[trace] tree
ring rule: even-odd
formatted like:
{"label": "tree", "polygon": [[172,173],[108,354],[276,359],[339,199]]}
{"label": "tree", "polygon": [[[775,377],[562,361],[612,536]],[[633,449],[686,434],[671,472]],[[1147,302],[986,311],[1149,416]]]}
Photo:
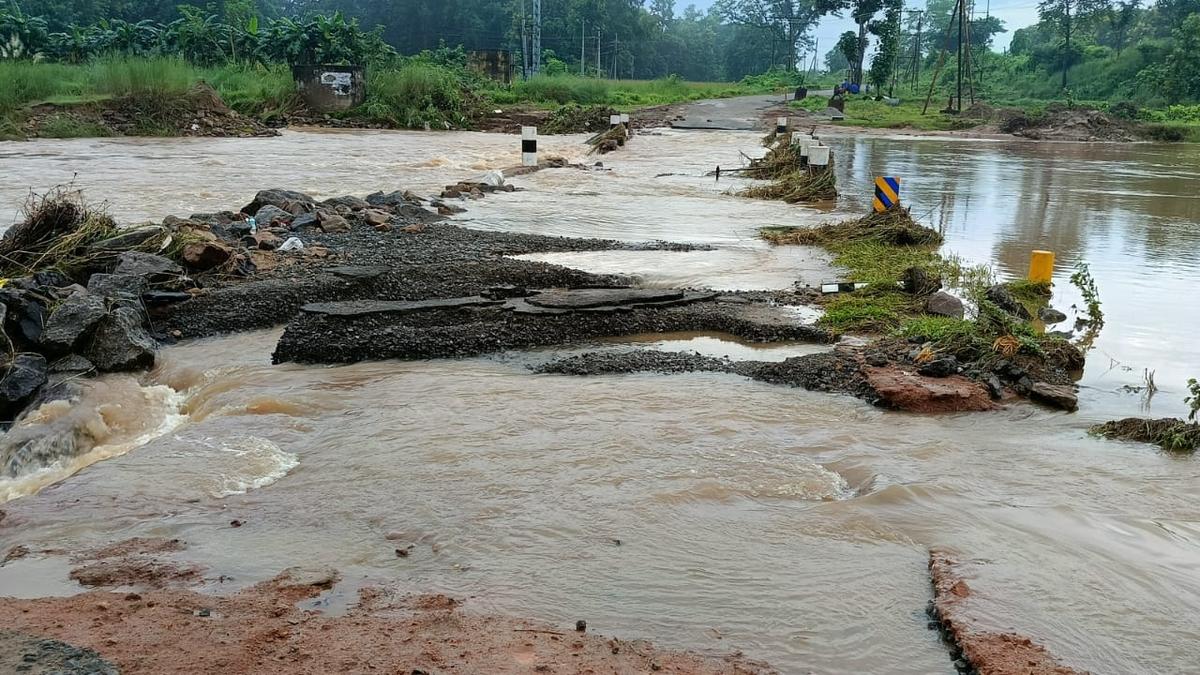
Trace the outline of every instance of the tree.
{"label": "tree", "polygon": [[846,31],[839,36],[839,39],[835,46],[835,50],[839,52],[846,61],[846,67],[848,71],[847,78],[853,80],[853,71],[860,49],[860,44],[859,37],[852,31]]}
{"label": "tree", "polygon": [[1110,10],[1107,15],[1108,23],[1112,37],[1112,45],[1118,57],[1127,43],[1129,31],[1137,20],[1140,9],[1141,0],[1123,0],[1118,2],[1115,10]]}
{"label": "tree", "polygon": [[883,7],[883,0],[855,0],[851,6],[851,18],[858,26],[858,50],[856,58],[853,62],[854,70],[852,82],[861,83],[863,79],[863,68],[866,51],[869,43],[867,36],[867,25]]}
{"label": "tree", "polygon": [[1168,89],[1172,100],[1197,99],[1200,95],[1200,13],[1190,15],[1174,33],[1175,45],[1167,59],[1166,68]]}
{"label": "tree", "polygon": [[1040,21],[1057,26],[1061,40],[1061,68],[1062,72],[1061,89],[1065,91],[1068,85],[1068,71],[1073,61],[1071,39],[1074,31],[1108,11],[1112,0],[1041,0],[1038,6]]}
{"label": "tree", "polygon": [[808,32],[821,16],[831,10],[835,5],[825,4],[825,0],[720,0],[715,7],[725,19],[738,24],[769,29],[784,46],[784,66],[790,70],[798,69],[800,50],[808,46]]}
{"label": "tree", "polygon": [[869,82],[874,87],[877,94],[889,83],[896,65],[900,47],[900,23],[903,10],[903,0],[886,0],[884,19],[872,23],[870,27],[871,33],[879,37],[879,48],[872,62],[869,74]]}

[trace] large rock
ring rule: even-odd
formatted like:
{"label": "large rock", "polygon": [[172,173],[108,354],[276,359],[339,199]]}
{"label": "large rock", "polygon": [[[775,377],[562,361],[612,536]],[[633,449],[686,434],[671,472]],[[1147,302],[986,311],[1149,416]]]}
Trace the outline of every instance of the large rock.
{"label": "large rock", "polygon": [[[395,207],[395,213],[403,222],[414,223],[430,223],[445,220],[445,216],[416,205],[406,204]],[[460,213],[465,211],[465,208],[455,211]]]}
{"label": "large rock", "polygon": [[1067,316],[1062,312],[1052,307],[1047,306],[1041,308],[1039,311],[1039,317],[1045,324],[1050,325],[1060,323],[1066,320]]}
{"label": "large rock", "polygon": [[226,263],[231,257],[233,252],[229,247],[219,242],[210,241],[187,243],[182,250],[181,256],[186,266],[199,271],[207,271]]}
{"label": "large rock", "polygon": [[964,304],[960,299],[944,291],[939,291],[934,293],[926,300],[925,309],[926,313],[933,315],[958,319],[964,318]]}
{"label": "large rock", "polygon": [[942,378],[957,374],[959,370],[959,364],[957,360],[954,356],[946,356],[921,364],[918,368],[918,373],[927,377],[935,377]]}
{"label": "large rock", "polygon": [[369,226],[376,227],[386,224],[391,219],[391,214],[381,210],[367,208],[363,210],[361,216],[364,222]]}
{"label": "large rock", "polygon": [[1004,284],[998,284],[989,288],[986,293],[986,298],[1007,313],[1026,321],[1032,319],[1032,316],[1028,310],[1013,294]]}
{"label": "large rock", "polygon": [[346,195],[325,200],[320,203],[324,206],[329,206],[333,207],[344,206],[356,211],[370,207],[371,205],[367,200],[350,195]]}
{"label": "large rock", "polygon": [[271,205],[287,211],[297,203],[311,207],[315,202],[314,198],[304,193],[281,189],[269,189],[259,191],[252,202],[243,207],[242,212],[249,214],[256,214],[263,206]]}
{"label": "large rock", "polygon": [[104,298],[98,295],[87,293],[73,295],[61,303],[49,317],[41,336],[41,342],[50,353],[65,353],[70,352],[85,344],[99,323],[108,314]]}
{"label": "large rock", "polygon": [[107,315],[97,327],[90,346],[85,355],[100,371],[108,372],[144,369],[153,366],[155,358],[156,343],[143,326],[140,313],[130,308],[121,307]]}
{"label": "large rock", "polygon": [[292,220],[291,225],[292,229],[297,231],[306,230],[314,230],[319,228],[319,220],[317,214],[313,213],[306,213],[297,216]]}
{"label": "large rock", "polygon": [[149,285],[145,277],[133,275],[119,274],[94,274],[89,278],[87,289],[88,293],[113,300],[116,304],[136,309],[141,306],[141,295],[148,290]]}
{"label": "large rock", "polygon": [[349,232],[351,229],[349,222],[343,217],[339,215],[322,213],[320,216],[320,226],[323,231],[327,233],[340,233]]}
{"label": "large rock", "polygon": [[1078,399],[1073,387],[1064,385],[1054,385],[1043,382],[1034,382],[1028,392],[1029,398],[1034,401],[1051,407],[1071,412],[1078,410]]}
{"label": "large rock", "polygon": [[167,227],[155,225],[150,225],[124,231],[116,236],[88,245],[88,251],[93,253],[126,251],[146,245],[151,241],[165,239],[168,233]]}
{"label": "large rock", "polygon": [[0,304],[3,308],[0,312],[0,324],[4,326],[4,331],[10,339],[26,345],[35,345],[39,343],[44,326],[47,301],[38,293],[17,288],[0,288]]}
{"label": "large rock", "polygon": [[928,295],[939,291],[943,285],[940,276],[935,275],[920,267],[913,266],[903,272],[901,280],[905,289],[908,293],[920,296]]}
{"label": "large rock", "polygon": [[12,361],[0,382],[0,415],[6,420],[11,420],[14,412],[19,412],[33,395],[47,380],[47,362],[43,356],[36,354],[18,354]]}
{"label": "large rock", "polygon": [[141,276],[152,282],[168,281],[179,276],[183,273],[183,269],[173,261],[162,256],[148,253],[133,251],[125,251],[118,256],[118,264],[113,274],[122,275]]}
{"label": "large rock", "polygon": [[275,223],[286,223],[292,221],[294,216],[289,212],[276,206],[268,204],[259,209],[254,215],[258,227],[263,228],[268,227]]}

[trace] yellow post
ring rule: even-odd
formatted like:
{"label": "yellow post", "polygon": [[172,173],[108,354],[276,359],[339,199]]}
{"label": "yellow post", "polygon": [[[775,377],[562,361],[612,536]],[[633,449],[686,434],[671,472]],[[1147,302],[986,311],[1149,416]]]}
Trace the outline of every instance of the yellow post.
{"label": "yellow post", "polygon": [[1028,277],[1028,280],[1035,283],[1047,284],[1051,283],[1055,258],[1054,252],[1041,250],[1036,250],[1032,252]]}

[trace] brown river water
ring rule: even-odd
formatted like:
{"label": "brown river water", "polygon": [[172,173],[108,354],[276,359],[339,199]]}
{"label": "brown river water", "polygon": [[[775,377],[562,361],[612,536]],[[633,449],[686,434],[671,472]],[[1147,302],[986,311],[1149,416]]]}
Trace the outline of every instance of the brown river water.
{"label": "brown river water", "polygon": [[[1184,414],[1184,381],[1200,374],[1200,315],[1193,288],[1200,279],[1200,146],[1044,144],[925,138],[833,137],[842,197],[835,211],[744,200],[723,194],[740,183],[701,176],[758,149],[758,133],[664,133],[638,136],[625,151],[603,158],[608,172],[548,171],[514,180],[529,190],[469,203],[468,226],[556,234],[708,243],[714,251],[576,253],[537,257],[591,270],[636,274],[645,284],[777,289],[836,276],[819,254],[794,248],[772,249],[753,238],[758,225],[815,223],[864,211],[873,174],[899,175],[913,213],[946,233],[947,248],[1006,277],[1023,275],[1031,248],[1052,248],[1059,256],[1054,304],[1065,310],[1080,299],[1066,281],[1076,260],[1092,264],[1107,321],[1081,381],[1081,411],[1070,415],[1018,403],[996,413],[926,416],[879,411],[855,399],[773,386],[723,374],[605,376],[585,379],[529,374],[542,352],[448,361],[366,363],[337,367],[269,365],[277,330],[201,340],[166,348],[152,374],[100,379],[78,407],[42,410],[45,423],[83,426],[101,445],[78,462],[0,483],[0,502],[19,526],[4,528],[0,551],[12,546],[80,548],[134,536],[178,536],[190,542],[187,557],[233,579],[213,589],[237,588],[302,562],[333,565],[347,578],[325,601],[336,612],[363,582],[472,598],[479,609],[566,622],[582,617],[601,632],[720,654],[738,649],[790,673],[950,673],[954,668],[923,614],[931,590],[925,567],[930,546],[947,547],[982,563],[970,580],[983,624],[1032,635],[1070,665],[1102,673],[1194,673],[1196,625],[1200,615],[1200,467],[1194,459],[1087,436],[1089,425],[1112,417]],[[72,179],[125,222],[237,206],[262,187],[291,187],[324,196],[404,187],[424,191],[518,160],[516,138],[472,133],[287,132],[282,138],[245,140],[79,140],[0,144],[0,207],[14,214],[27,192]],[[35,556],[0,567],[0,596],[78,593],[61,558]],[[806,345],[753,346],[709,334],[636,337],[640,346],[774,360],[816,349]],[[542,139],[542,151],[584,160],[577,136]],[[1154,370],[1159,392],[1150,399],[1122,388],[1142,383],[1143,369]],[[408,558],[397,558],[389,532],[416,545]]]}

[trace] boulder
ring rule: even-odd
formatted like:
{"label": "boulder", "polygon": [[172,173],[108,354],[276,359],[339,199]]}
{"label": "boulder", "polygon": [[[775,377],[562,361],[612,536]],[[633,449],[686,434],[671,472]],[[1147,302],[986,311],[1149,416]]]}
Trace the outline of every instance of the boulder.
{"label": "boulder", "polygon": [[983,381],[988,390],[989,396],[994,400],[1000,400],[1003,395],[1003,387],[999,377],[991,373],[989,373],[984,376]]}
{"label": "boulder", "polygon": [[127,251],[131,249],[143,247],[157,239],[165,239],[168,233],[167,227],[155,225],[150,225],[129,230],[110,238],[90,244],[87,250],[92,253],[114,252]]}
{"label": "boulder", "polygon": [[1073,387],[1064,385],[1054,385],[1043,382],[1034,382],[1028,392],[1029,399],[1050,407],[1072,412],[1078,410],[1078,399]]}
{"label": "boulder", "polygon": [[34,395],[47,381],[47,363],[44,357],[38,354],[18,354],[8,366],[7,370],[0,380],[0,417],[7,421],[12,419],[24,408]]}
{"label": "boulder", "polygon": [[[402,205],[395,208],[395,214],[403,221],[407,223],[429,223],[441,221],[445,219],[442,215],[433,212],[419,206],[409,205]],[[456,212],[454,207],[450,207],[452,211],[458,213],[465,212],[465,209],[459,208]]]}
{"label": "boulder", "polygon": [[343,217],[339,215],[330,214],[320,216],[320,226],[323,231],[327,233],[340,233],[349,232],[351,227],[348,221]]}
{"label": "boulder", "polygon": [[148,290],[149,285],[146,279],[141,276],[118,274],[93,274],[88,281],[87,292],[93,295],[113,300],[119,305],[134,308],[140,308],[141,295]]}
{"label": "boulder", "polygon": [[306,213],[296,216],[291,223],[292,230],[319,229],[319,221],[318,216],[314,213]]}
{"label": "boulder", "polygon": [[253,238],[254,248],[261,250],[275,250],[283,243],[283,239],[275,233],[270,232],[260,231]]}
{"label": "boulder", "polygon": [[173,261],[162,256],[148,253],[133,251],[125,251],[118,256],[118,264],[113,273],[119,275],[142,276],[152,283],[171,280],[183,274],[183,269]]}
{"label": "boulder", "polygon": [[986,293],[986,298],[1007,313],[1023,320],[1029,320],[1033,317],[1028,310],[1012,293],[1004,284],[998,284],[989,288]]}
{"label": "boulder", "polygon": [[95,366],[88,360],[84,357],[78,354],[70,354],[53,362],[49,367],[49,372],[56,373],[76,374],[90,372],[95,370]]}
{"label": "boulder", "polygon": [[960,299],[944,291],[938,291],[929,296],[925,304],[925,312],[932,315],[960,319],[964,318],[964,304]]}
{"label": "boulder", "polygon": [[41,336],[41,343],[49,353],[65,353],[70,352],[85,344],[99,323],[108,314],[104,296],[86,293],[74,295],[62,302],[50,315]]}
{"label": "boulder", "polygon": [[381,191],[367,195],[365,199],[371,206],[396,206],[408,203],[415,203],[408,196],[410,193],[397,190],[389,193],[385,193]]}
{"label": "boulder", "polygon": [[942,287],[941,277],[931,274],[923,268],[913,266],[903,272],[901,279],[905,290],[910,294],[922,296],[938,292]]}
{"label": "boulder", "polygon": [[325,200],[320,203],[324,206],[330,206],[335,207],[343,206],[355,211],[366,209],[372,205],[366,200],[358,197],[346,195]]}
{"label": "boulder", "polygon": [[959,369],[959,365],[956,358],[952,356],[941,357],[923,364],[918,367],[918,373],[924,376],[941,378],[948,377],[957,373]]}
{"label": "boulder", "polygon": [[207,271],[226,263],[232,255],[232,250],[227,246],[218,242],[203,241],[186,244],[182,250],[181,256],[186,266],[199,271]]}
{"label": "boulder", "polygon": [[148,291],[141,296],[144,305],[148,308],[156,308],[189,300],[193,297],[190,293],[178,291]]}
{"label": "boulder", "polygon": [[48,368],[46,359],[39,354],[22,353],[17,355],[9,365],[5,374],[0,380],[0,405],[9,406],[15,406],[28,399],[47,381]]}
{"label": "boulder", "polygon": [[137,370],[151,367],[154,363],[156,343],[143,326],[140,313],[130,308],[121,307],[108,314],[97,327],[89,348],[84,355],[101,371],[106,372]]}
{"label": "boulder", "polygon": [[213,213],[202,213],[192,214],[189,218],[190,221],[212,225],[227,225],[237,219],[237,214],[230,211],[222,211]]}
{"label": "boulder", "polygon": [[21,344],[34,345],[38,344],[45,324],[46,300],[34,292],[17,288],[0,288],[0,324],[9,338]]}
{"label": "boulder", "polygon": [[300,192],[281,189],[270,189],[260,191],[255,195],[254,200],[242,208],[242,212],[249,214],[256,214],[263,206],[272,205],[285,210],[295,204],[305,204],[310,206],[315,203],[315,199],[308,195]]}
{"label": "boulder", "polygon": [[287,223],[293,220],[294,215],[287,211],[274,205],[268,204],[259,209],[254,215],[257,226],[261,228],[270,226],[275,223]]}
{"label": "boulder", "polygon": [[1045,324],[1050,325],[1056,324],[1066,320],[1067,316],[1063,312],[1048,306],[1040,308],[1038,315],[1039,317]]}
{"label": "boulder", "polygon": [[376,227],[387,224],[391,217],[389,213],[379,210],[367,208],[363,210],[361,216],[364,222],[369,226]]}

